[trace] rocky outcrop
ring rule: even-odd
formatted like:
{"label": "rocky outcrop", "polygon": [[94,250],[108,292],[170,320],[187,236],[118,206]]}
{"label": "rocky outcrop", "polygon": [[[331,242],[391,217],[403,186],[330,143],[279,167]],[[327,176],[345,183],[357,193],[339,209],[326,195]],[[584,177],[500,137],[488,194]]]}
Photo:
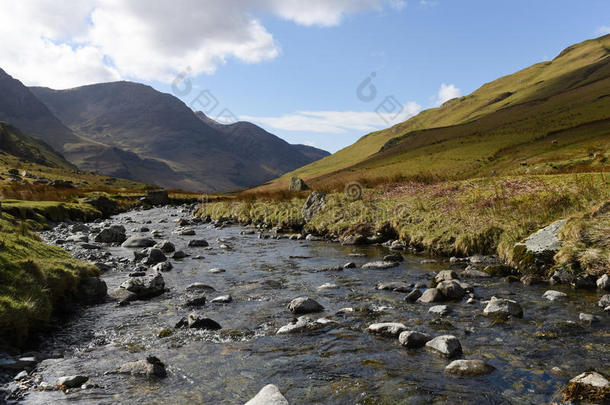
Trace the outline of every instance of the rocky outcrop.
{"label": "rocky outcrop", "polygon": [[301,214],[303,219],[307,222],[324,209],[326,204],[326,194],[320,192],[314,191],[309,195],[302,208]]}
{"label": "rocky outcrop", "polygon": [[531,274],[545,274],[554,264],[554,255],[560,250],[562,243],[558,235],[563,226],[567,220],[559,220],[539,230],[531,235],[522,242],[515,245],[513,249],[513,257],[512,262],[522,273]]}
{"label": "rocky outcrop", "polygon": [[289,191],[293,191],[298,192],[308,190],[309,188],[305,182],[301,179],[297,177],[292,177],[290,181],[289,187]]}

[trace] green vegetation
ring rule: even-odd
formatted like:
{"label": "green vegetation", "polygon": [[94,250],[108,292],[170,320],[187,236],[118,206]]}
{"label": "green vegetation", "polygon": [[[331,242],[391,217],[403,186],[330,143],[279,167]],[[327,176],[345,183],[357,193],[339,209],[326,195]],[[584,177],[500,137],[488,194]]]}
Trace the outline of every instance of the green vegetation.
{"label": "green vegetation", "polygon": [[69,303],[82,277],[97,275],[97,270],[94,266],[75,259],[62,249],[50,246],[41,241],[39,237],[29,229],[28,223],[7,213],[2,213],[0,223],[0,345],[22,345],[31,333],[45,328],[54,310],[61,304]]}
{"label": "green vegetation", "polygon": [[306,197],[297,194],[291,198],[271,199],[250,194],[249,198],[203,204],[199,213],[215,218],[230,217],[243,222],[260,222],[287,227],[305,227],[305,231],[323,234],[340,235],[353,232],[355,228],[375,230],[389,223],[403,241],[436,254],[451,255],[467,255],[481,253],[497,253],[509,263],[513,263],[513,245],[536,230],[561,218],[570,218],[564,237],[566,245],[559,256],[561,264],[566,264],[574,271],[586,271],[598,274],[610,270],[610,259],[607,232],[610,226],[610,216],[606,207],[610,206],[610,176],[604,173],[585,173],[564,175],[493,177],[429,184],[411,182],[365,190],[362,199],[351,200],[343,193],[332,193],[327,196],[325,209],[305,225],[301,217],[301,209]]}
{"label": "green vegetation", "polygon": [[470,95],[449,101],[439,108],[427,110],[404,122],[387,129],[366,135],[354,144],[328,157],[285,175],[273,183],[261,187],[253,191],[285,189],[291,176],[303,177],[314,188],[336,189],[349,181],[379,183],[413,179],[420,176],[437,177],[442,180],[456,180],[487,176],[491,173],[506,176],[525,174],[556,174],[578,172],[609,171],[610,134],[608,130],[610,122],[610,35],[569,47],[552,61],[540,63],[485,85]]}

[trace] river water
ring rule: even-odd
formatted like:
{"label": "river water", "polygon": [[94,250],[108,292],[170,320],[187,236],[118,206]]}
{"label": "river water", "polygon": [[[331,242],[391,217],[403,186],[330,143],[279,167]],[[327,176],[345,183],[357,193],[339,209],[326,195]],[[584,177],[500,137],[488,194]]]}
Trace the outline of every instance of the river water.
{"label": "river water", "polygon": [[[242,227],[234,226],[217,229],[208,224],[195,225],[196,236],[174,235],[176,218],[189,216],[178,208],[166,207],[120,214],[109,222],[126,225],[128,236],[144,225],[164,233],[164,237],[192,256],[180,261],[172,261],[174,269],[162,275],[170,291],[148,301],[139,301],[120,307],[112,302],[86,308],[44,343],[44,350],[58,358],[42,361],[35,372],[42,380],[53,384],[60,375],[86,374],[99,387],[68,392],[31,390],[24,399],[25,404],[71,403],[243,404],[268,383],[276,384],[291,404],[362,404],[547,403],[560,398],[558,391],[569,378],[590,369],[608,373],[610,361],[608,318],[596,305],[600,294],[553,287],[569,294],[567,302],[552,303],[540,298],[549,286],[527,286],[498,279],[471,279],[477,299],[476,304],[448,303],[453,312],[439,320],[428,312],[429,304],[404,302],[404,293],[375,290],[376,283],[387,281],[424,282],[429,284],[436,271],[449,268],[448,261],[421,265],[422,256],[406,256],[401,266],[384,270],[363,270],[361,264],[379,259],[389,251],[377,246],[345,247],[335,243],[265,239],[252,235],[241,235]],[[369,324],[382,321],[403,322],[407,327],[434,335],[453,334],[460,340],[464,351],[462,358],[487,360],[497,370],[483,377],[454,377],[443,372],[449,361],[424,349],[407,350],[394,339],[375,336],[364,331]],[[232,294],[232,304],[207,304],[196,312],[220,322],[224,329],[214,332],[178,328],[169,337],[156,337],[161,328],[170,328],[191,311],[182,307],[186,286],[194,282],[205,282],[217,290],[206,294],[208,300],[219,295]],[[323,305],[326,311],[312,316],[332,318],[338,323],[310,332],[276,336],[276,331],[294,318],[286,306],[293,298],[308,295]],[[153,354],[167,364],[168,378],[152,379],[106,373],[126,362],[142,359]],[[524,307],[524,317],[499,324],[482,316],[483,302],[493,295],[516,300]],[[102,275],[111,290],[127,279],[127,272],[111,271]],[[578,320],[580,311],[602,316],[601,322],[582,326]],[[111,247],[107,250],[117,257],[133,258],[133,249]],[[352,260],[358,267],[341,271],[319,271],[326,266],[342,265]],[[205,238],[210,244],[210,248],[186,248],[191,238]],[[542,328],[554,331],[550,339],[535,336]],[[317,287],[326,283],[336,283],[340,288],[318,291]],[[362,308],[351,314],[336,314],[343,307]],[[227,269],[225,273],[209,274],[211,267]],[[232,249],[220,249],[220,244],[230,245]],[[349,256],[354,252],[366,255],[362,257]]]}

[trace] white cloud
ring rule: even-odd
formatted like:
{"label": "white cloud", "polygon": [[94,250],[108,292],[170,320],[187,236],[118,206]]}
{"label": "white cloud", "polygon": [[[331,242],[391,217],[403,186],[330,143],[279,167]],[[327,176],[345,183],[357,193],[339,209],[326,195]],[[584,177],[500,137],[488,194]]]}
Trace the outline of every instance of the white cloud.
{"label": "white cloud", "polygon": [[0,0],[4,16],[0,29],[0,66],[29,85],[42,85],[63,88],[96,82],[127,78],[170,82],[178,72],[190,66],[192,74],[211,73],[231,58],[247,63],[257,63],[277,57],[280,51],[272,35],[254,15],[258,13],[269,13],[301,25],[336,26],[346,15],[372,9],[392,8],[401,10],[405,3],[401,0],[245,0],[238,1],[214,0],[175,0],[171,2],[163,0],[81,0],[74,2],[43,0]]}
{"label": "white cloud", "polygon": [[601,35],[605,35],[610,34],[610,26],[601,26],[603,27],[599,27],[597,31],[597,34]]}
{"label": "white cloud", "polygon": [[448,84],[442,83],[437,95],[435,105],[440,107],[444,103],[454,98],[460,97],[461,93],[460,89],[455,87],[456,86],[452,84],[446,85]]}
{"label": "white cloud", "polygon": [[300,111],[290,114],[274,117],[239,116],[240,119],[250,121],[279,130],[335,134],[343,134],[355,131],[362,133],[367,133],[391,126],[406,120],[421,111],[421,106],[414,102],[409,102],[393,113],[370,111]]}

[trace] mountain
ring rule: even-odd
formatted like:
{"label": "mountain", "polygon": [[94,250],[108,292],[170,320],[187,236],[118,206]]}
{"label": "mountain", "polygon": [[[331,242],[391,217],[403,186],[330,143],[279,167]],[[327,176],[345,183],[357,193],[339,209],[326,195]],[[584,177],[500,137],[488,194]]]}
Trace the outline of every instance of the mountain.
{"label": "mountain", "polygon": [[348,181],[402,178],[434,177],[447,179],[486,176],[490,174],[555,173],[583,170],[589,168],[603,170],[608,167],[610,144],[610,34],[566,48],[552,61],[542,62],[484,85],[470,95],[450,100],[438,108],[429,109],[406,121],[390,128],[365,135],[354,144],[332,155],[283,176],[272,187],[283,187],[291,176],[305,177],[312,184],[340,185]]}
{"label": "mountain", "polygon": [[69,161],[85,171],[92,171],[116,177],[122,177],[146,183],[157,183],[156,179],[160,178],[167,179],[169,184],[182,185],[185,176],[176,173],[163,162],[143,159],[134,154],[88,139],[77,134],[62,122],[23,84],[0,69],[0,120],[10,123],[24,132],[43,141],[59,152]]}
{"label": "mountain", "polygon": [[0,122],[0,151],[6,154],[14,156],[22,161],[71,171],[75,171],[76,167],[67,161],[47,144],[24,133],[12,125],[5,122]]}
{"label": "mountain", "polygon": [[330,155],[328,152],[313,147],[302,145],[292,145],[252,123],[242,121],[230,124],[222,124],[208,117],[202,111],[196,111],[195,115],[202,121],[224,135],[226,140],[231,146],[232,150],[240,156],[256,163],[267,169],[269,174],[274,177],[291,170],[295,167],[300,167]]}
{"label": "mountain", "polygon": [[[134,154],[149,163],[149,178],[136,178],[141,181],[156,182],[168,187],[177,187],[192,190],[222,191],[260,184],[324,156],[326,152],[306,150],[289,144],[277,137],[250,123],[240,122],[229,125],[223,125],[197,115],[186,105],[174,96],[156,91],[152,87],[132,82],[114,82],[86,86],[65,90],[55,90],[38,87],[31,88],[32,93],[46,105],[55,116],[75,133],[91,141]],[[152,169],[155,164],[162,164],[172,173],[156,173]],[[126,168],[126,173],[135,179],[132,170]],[[93,162],[85,161],[89,166]]]}

